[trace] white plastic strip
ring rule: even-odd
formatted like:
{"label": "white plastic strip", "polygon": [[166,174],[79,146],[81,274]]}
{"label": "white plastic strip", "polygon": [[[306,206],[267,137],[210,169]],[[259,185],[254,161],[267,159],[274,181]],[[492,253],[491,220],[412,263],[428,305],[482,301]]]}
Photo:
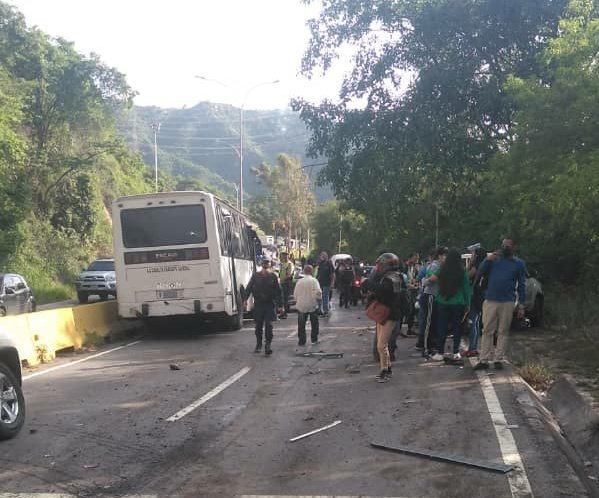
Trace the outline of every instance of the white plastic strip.
{"label": "white plastic strip", "polygon": [[333,423],[321,428],[312,431],[293,438],[288,441],[293,442],[310,436],[328,429],[340,424],[343,421],[339,420],[338,420],[334,422]]}

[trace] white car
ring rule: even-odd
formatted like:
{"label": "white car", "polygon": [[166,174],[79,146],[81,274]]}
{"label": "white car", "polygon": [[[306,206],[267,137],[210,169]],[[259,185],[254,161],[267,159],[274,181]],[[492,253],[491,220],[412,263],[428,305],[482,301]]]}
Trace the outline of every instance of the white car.
{"label": "white car", "polygon": [[22,388],[21,365],[18,352],[13,342],[5,332],[0,331],[0,440],[12,438],[20,431],[24,424],[25,420],[25,403]]}

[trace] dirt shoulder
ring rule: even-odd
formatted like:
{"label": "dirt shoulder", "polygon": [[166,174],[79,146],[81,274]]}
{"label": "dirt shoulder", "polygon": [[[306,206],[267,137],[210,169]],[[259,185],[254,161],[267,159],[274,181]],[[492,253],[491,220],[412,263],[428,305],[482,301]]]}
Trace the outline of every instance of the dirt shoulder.
{"label": "dirt shoulder", "polygon": [[565,326],[551,328],[534,328],[512,332],[511,351],[512,360],[515,366],[521,369],[529,369],[532,376],[537,375],[541,377],[549,374],[551,383],[561,375],[568,375],[573,381],[577,388],[587,393],[599,404],[599,328],[595,330],[589,327],[570,329]]}

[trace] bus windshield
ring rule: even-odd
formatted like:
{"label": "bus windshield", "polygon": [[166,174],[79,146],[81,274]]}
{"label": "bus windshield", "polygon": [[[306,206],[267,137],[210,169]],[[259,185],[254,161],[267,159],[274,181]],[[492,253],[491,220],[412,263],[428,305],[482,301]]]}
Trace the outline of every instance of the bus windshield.
{"label": "bus windshield", "polygon": [[207,238],[204,206],[199,204],[186,205],[131,209],[125,209],[121,213],[122,238],[124,247],[131,248],[167,246],[194,244],[206,242]]}

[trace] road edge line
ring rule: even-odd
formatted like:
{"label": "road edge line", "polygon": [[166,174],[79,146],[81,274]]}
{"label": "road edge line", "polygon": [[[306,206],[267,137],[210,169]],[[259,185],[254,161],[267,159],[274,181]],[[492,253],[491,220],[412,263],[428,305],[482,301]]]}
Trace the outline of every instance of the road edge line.
{"label": "road edge line", "polygon": [[139,340],[120,346],[80,359],[63,364],[26,375],[22,377],[23,381],[49,373],[85,362],[105,355],[119,350],[133,346],[142,342],[142,340]]}
{"label": "road edge line", "polygon": [[[507,476],[510,489],[513,498],[535,498],[523,463],[523,462],[513,435],[510,428],[508,426],[506,418],[491,380],[485,372],[476,372],[483,394],[488,412],[492,421],[504,464],[515,466],[513,470]],[[470,364],[475,365],[474,361],[470,358]]]}

